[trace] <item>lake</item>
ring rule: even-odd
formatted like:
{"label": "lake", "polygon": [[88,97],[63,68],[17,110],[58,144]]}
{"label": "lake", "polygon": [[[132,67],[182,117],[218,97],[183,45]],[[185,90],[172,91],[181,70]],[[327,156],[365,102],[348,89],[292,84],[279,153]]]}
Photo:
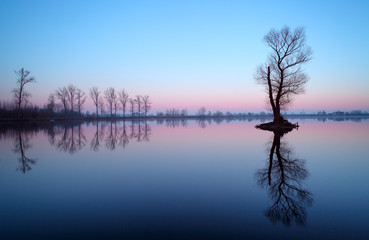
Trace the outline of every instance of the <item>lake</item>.
{"label": "lake", "polygon": [[152,121],[78,122],[0,124],[0,239],[203,239],[369,239],[369,118],[342,119],[291,119],[299,122],[300,128],[286,134],[276,133],[255,129],[260,120],[227,121],[165,120]]}

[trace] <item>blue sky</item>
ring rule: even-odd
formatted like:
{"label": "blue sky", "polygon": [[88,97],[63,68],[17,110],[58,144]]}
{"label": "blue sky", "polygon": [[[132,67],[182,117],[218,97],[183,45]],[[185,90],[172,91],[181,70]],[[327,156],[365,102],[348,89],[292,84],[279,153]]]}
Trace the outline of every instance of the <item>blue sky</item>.
{"label": "blue sky", "polygon": [[[304,110],[369,109],[369,43],[369,1],[163,1],[13,1],[2,0],[0,10],[0,100],[11,99],[10,91],[15,85],[15,75],[13,71],[25,67],[38,79],[37,83],[27,86],[32,95],[32,102],[43,105],[46,101],[47,96],[57,88],[71,83],[86,91],[94,85],[103,90],[109,87],[127,90],[131,95],[149,94],[153,102],[153,112],[171,107],[184,108],[194,111],[203,105],[211,110],[236,111],[257,111],[265,109],[266,103],[262,87],[257,85],[253,78],[257,66],[266,60],[268,49],[262,38],[272,28],[280,29],[284,26],[295,27],[305,27],[308,44],[314,52],[313,60],[304,67],[311,79],[306,86],[306,95],[298,96],[290,110]],[[90,100],[85,107],[89,109],[91,105]]]}

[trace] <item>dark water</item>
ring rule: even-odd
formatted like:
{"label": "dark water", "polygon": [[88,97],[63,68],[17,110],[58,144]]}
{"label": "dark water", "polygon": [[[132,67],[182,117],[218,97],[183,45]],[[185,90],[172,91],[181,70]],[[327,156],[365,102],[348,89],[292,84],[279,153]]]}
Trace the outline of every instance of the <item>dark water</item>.
{"label": "dark water", "polygon": [[189,121],[112,122],[86,123],[71,122],[52,124],[26,124],[20,125],[0,124],[0,239],[166,239],[365,239],[369,238],[369,119],[338,121],[299,120],[300,128],[284,135],[255,129],[256,121],[233,121],[229,122]]}

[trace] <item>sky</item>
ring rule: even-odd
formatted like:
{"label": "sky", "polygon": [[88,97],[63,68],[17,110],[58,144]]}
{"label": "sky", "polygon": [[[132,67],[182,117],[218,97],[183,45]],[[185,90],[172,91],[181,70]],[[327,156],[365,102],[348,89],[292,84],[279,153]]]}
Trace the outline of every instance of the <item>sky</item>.
{"label": "sky", "polygon": [[[269,50],[262,38],[273,28],[278,30],[288,25],[291,29],[305,27],[307,39],[306,44],[313,49],[313,59],[304,68],[309,77],[305,94],[297,96],[288,109],[292,111],[369,110],[369,13],[369,1],[198,1],[159,1],[110,1],[34,1],[0,0],[0,101],[10,101],[12,97],[10,92],[15,87],[16,77],[14,71],[25,67],[38,82],[28,84],[25,89],[32,94],[31,102],[40,105],[46,104],[48,95],[58,88],[72,84],[88,93],[90,87],[97,86],[101,91],[113,86],[117,90],[125,89],[130,95],[149,95],[153,104],[152,114],[169,108],[188,109],[191,113],[203,106],[212,111],[218,110],[235,112],[262,111],[267,109],[266,95],[262,86],[256,84],[254,77],[257,66],[265,63]],[[84,110],[94,111],[92,101],[88,98]]]}

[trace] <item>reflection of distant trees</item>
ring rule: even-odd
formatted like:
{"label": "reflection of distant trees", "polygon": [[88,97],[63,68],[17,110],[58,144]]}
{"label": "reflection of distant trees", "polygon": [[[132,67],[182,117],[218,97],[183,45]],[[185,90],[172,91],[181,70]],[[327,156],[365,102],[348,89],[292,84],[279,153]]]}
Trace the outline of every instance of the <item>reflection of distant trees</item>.
{"label": "reflection of distant trees", "polygon": [[55,145],[59,150],[64,152],[68,152],[72,154],[80,150],[85,146],[86,142],[87,141],[82,129],[81,124],[82,123],[65,123],[64,125],[60,126],[56,126],[48,131],[49,137],[48,135],[49,142],[51,145]]}
{"label": "reflection of distant trees", "polygon": [[20,166],[16,169],[22,171],[25,175],[26,171],[31,171],[31,165],[35,164],[37,160],[27,157],[26,152],[31,146],[28,134],[26,132],[22,132],[19,128],[17,131],[17,137],[15,138],[14,145],[14,152],[19,154],[18,159]]}
{"label": "reflection of distant trees", "polygon": [[308,190],[304,189],[303,182],[308,176],[308,172],[305,168],[305,163],[302,159],[295,158],[292,149],[288,146],[287,142],[281,142],[282,133],[278,132],[274,132],[274,138],[269,152],[268,163],[266,167],[257,171],[256,176],[259,185],[267,188],[271,198],[274,202],[264,214],[274,223],[280,221],[289,226],[293,221],[300,225],[304,225],[306,221],[306,207],[310,206],[313,200],[311,194]]}
{"label": "reflection of distant trees", "polygon": [[197,122],[199,127],[202,128],[206,128],[207,124],[207,123],[206,119],[198,119]]}
{"label": "reflection of distant trees", "polygon": [[96,127],[96,130],[94,135],[91,141],[90,146],[92,150],[97,151],[98,151],[102,140],[103,140],[104,134],[103,136],[103,131],[100,127],[100,131],[99,128],[99,123],[98,121],[93,123]]}
{"label": "reflection of distant trees", "polygon": [[104,122],[97,122],[94,136],[91,142],[91,147],[94,151],[98,151],[102,141],[104,141],[106,149],[113,150],[120,146],[126,148],[131,140],[135,140],[138,142],[146,142],[150,141],[151,131],[151,127],[147,121],[138,120],[132,121],[128,121],[124,120],[120,123],[115,121],[111,121],[110,123]]}
{"label": "reflection of distant trees", "polygon": [[123,147],[124,148],[128,145],[129,141],[129,139],[127,133],[126,125],[126,121],[122,121],[122,129],[121,133],[119,137],[119,141],[118,145]]}
{"label": "reflection of distant trees", "polygon": [[118,140],[118,133],[117,128],[116,121],[111,121],[110,124],[110,128],[108,129],[108,133],[106,138],[105,140],[105,144],[106,148],[110,150],[114,150],[116,147]]}

